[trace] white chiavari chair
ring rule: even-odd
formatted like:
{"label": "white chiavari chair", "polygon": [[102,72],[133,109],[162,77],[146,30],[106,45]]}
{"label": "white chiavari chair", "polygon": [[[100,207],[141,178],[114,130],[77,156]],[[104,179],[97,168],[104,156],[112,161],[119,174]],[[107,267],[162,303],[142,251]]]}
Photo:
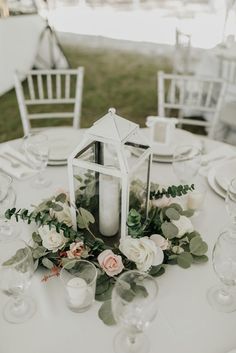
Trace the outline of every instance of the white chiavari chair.
{"label": "white chiavari chair", "polygon": [[[31,121],[39,120],[43,122],[44,119],[67,119],[72,121],[72,126],[76,129],[80,128],[80,122],[83,86],[84,67],[78,67],[77,69],[39,70],[32,70],[27,73],[25,85],[23,83],[21,74],[16,72],[15,77],[15,87],[24,133],[27,134],[34,129],[31,125]],[[43,112],[32,113],[30,110],[37,106],[41,106]],[[58,110],[54,112],[46,112],[48,106],[54,105]],[[62,112],[60,108],[63,104],[68,107],[67,111]],[[37,127],[37,130],[44,127],[42,122],[42,127]]]}
{"label": "white chiavari chair", "polygon": [[[192,76],[186,76],[174,74],[169,74],[159,71],[158,74],[158,110],[157,115],[163,117],[170,116],[170,111],[175,109],[178,113],[179,122],[187,125],[200,126],[204,127],[209,137],[214,138],[225,87],[224,82],[220,79]],[[207,120],[196,118],[196,115],[199,116],[207,117]],[[195,117],[190,119],[191,116]]]}

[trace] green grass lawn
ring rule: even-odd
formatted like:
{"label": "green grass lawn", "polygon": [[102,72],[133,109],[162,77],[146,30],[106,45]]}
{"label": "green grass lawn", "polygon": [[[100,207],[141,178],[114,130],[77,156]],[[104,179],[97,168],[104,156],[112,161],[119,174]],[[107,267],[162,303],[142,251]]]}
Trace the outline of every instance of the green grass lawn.
{"label": "green grass lawn", "polygon": [[[115,107],[119,115],[138,123],[142,126],[144,126],[147,115],[156,115],[157,111],[157,85],[156,75],[158,70],[162,69],[166,71],[170,71],[171,65],[168,59],[164,57],[151,57],[135,53],[130,53],[108,49],[90,49],[83,47],[75,47],[62,45],[71,67],[84,66],[85,70],[82,110],[82,127],[89,127],[93,122],[106,113],[109,107]],[[14,89],[0,97],[0,142],[16,138],[23,136],[23,132],[17,103]],[[39,112],[40,107],[36,108]]]}

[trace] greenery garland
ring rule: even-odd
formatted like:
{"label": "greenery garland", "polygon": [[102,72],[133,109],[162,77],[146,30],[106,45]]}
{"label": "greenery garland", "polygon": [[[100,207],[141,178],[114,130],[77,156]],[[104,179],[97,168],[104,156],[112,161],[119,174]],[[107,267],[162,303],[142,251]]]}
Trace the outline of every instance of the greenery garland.
{"label": "greenery garland", "polygon": [[[71,260],[70,252],[76,258],[85,258],[96,266],[99,273],[96,288],[96,300],[104,302],[99,311],[99,317],[107,324],[113,324],[114,320],[111,315],[110,304],[112,290],[116,276],[125,270],[136,269],[138,265],[121,251],[119,244],[108,245],[101,239],[95,236],[93,230],[95,222],[93,214],[85,208],[77,204],[77,230],[74,230],[70,222],[70,205],[67,193],[62,192],[44,201],[32,211],[14,208],[6,211],[5,216],[9,221],[13,216],[17,221],[22,220],[29,224],[33,222],[38,226],[37,231],[32,234],[33,245],[31,248],[33,257],[37,266],[42,265],[50,270],[49,274],[43,277],[43,281],[47,281],[50,277],[59,275],[60,268]],[[198,232],[189,228],[184,229],[180,221],[191,224],[190,218],[193,214],[193,210],[184,210],[180,203],[173,201],[177,197],[181,197],[194,190],[194,185],[187,185],[171,186],[166,189],[154,184],[151,185],[149,213],[146,219],[143,204],[142,182],[136,180],[132,185],[130,194],[131,206],[127,220],[129,238],[140,240],[144,237],[149,239],[153,234],[157,235],[165,244],[162,249],[163,253],[163,261],[159,264],[150,266],[146,271],[156,278],[164,273],[167,264],[176,264],[183,268],[188,268],[193,263],[199,263],[208,261],[206,254],[208,248]],[[114,256],[122,260],[122,271],[115,275],[111,275],[101,265],[98,260],[100,254],[109,249]],[[56,250],[45,246],[45,239],[40,232],[44,229],[62,234],[63,242]],[[70,250],[71,246],[78,247],[78,243],[82,246],[74,252]],[[18,260],[17,255],[8,261],[8,263]]]}

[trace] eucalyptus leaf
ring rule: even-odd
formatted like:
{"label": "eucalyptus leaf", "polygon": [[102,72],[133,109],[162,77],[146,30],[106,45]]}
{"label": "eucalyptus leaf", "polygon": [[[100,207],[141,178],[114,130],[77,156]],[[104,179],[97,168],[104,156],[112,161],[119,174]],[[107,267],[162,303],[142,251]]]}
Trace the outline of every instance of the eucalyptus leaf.
{"label": "eucalyptus leaf", "polygon": [[206,255],[198,256],[192,255],[193,257],[193,262],[196,263],[204,263],[208,261],[208,257]]}
{"label": "eucalyptus leaf", "polygon": [[63,210],[63,207],[60,205],[56,203],[53,203],[51,207],[54,211],[59,212]]}
{"label": "eucalyptus leaf", "polygon": [[208,246],[207,243],[202,240],[200,236],[197,236],[192,239],[191,240],[189,245],[190,249],[190,251],[193,255],[200,256],[204,255],[207,251],[208,250]]}
{"label": "eucalyptus leaf", "polygon": [[47,258],[46,257],[42,259],[42,262],[43,266],[49,269],[52,269],[54,266],[53,262]]}
{"label": "eucalyptus leaf", "polygon": [[177,264],[181,267],[185,269],[190,267],[193,261],[193,258],[190,253],[184,252],[182,252],[182,253],[178,255],[177,260]]}
{"label": "eucalyptus leaf", "polygon": [[188,217],[192,217],[193,216],[195,211],[191,209],[186,210],[182,211],[182,215]]}
{"label": "eucalyptus leaf", "polygon": [[165,214],[170,220],[179,220],[180,216],[179,212],[174,208],[170,207],[171,208],[166,209]]}
{"label": "eucalyptus leaf", "polygon": [[165,269],[163,265],[162,264],[157,266],[152,266],[150,270],[149,269],[149,274],[154,277],[157,277],[161,275],[165,272]]}
{"label": "eucalyptus leaf", "polygon": [[96,288],[96,296],[99,295],[103,294],[104,293],[109,290],[110,284],[111,283],[107,280],[108,281],[102,281],[104,282],[97,283]]}
{"label": "eucalyptus leaf", "polygon": [[113,315],[112,311],[111,300],[108,300],[103,303],[98,312],[98,315],[99,317],[106,325],[111,326],[116,324],[116,322]]}
{"label": "eucalyptus leaf", "polygon": [[78,213],[77,220],[79,228],[84,229],[89,227],[89,223],[94,223],[95,221],[94,217],[93,216],[90,212],[85,209],[81,207],[78,209]]}
{"label": "eucalyptus leaf", "polygon": [[173,224],[170,222],[164,222],[161,226],[162,231],[164,236],[169,239],[172,239],[177,236],[178,232],[178,228]]}
{"label": "eucalyptus leaf", "polygon": [[65,193],[61,193],[58,195],[57,196],[55,200],[58,202],[65,203],[67,197]]}
{"label": "eucalyptus leaf", "polygon": [[37,232],[33,232],[32,234],[32,238],[35,243],[41,243],[42,241],[42,240],[40,236]]}
{"label": "eucalyptus leaf", "polygon": [[112,286],[111,282],[107,290],[102,292],[101,294],[97,294],[97,290],[96,292],[95,299],[98,301],[105,301],[110,300],[112,295],[113,285]]}
{"label": "eucalyptus leaf", "polygon": [[37,248],[33,249],[33,258],[36,259],[37,259],[44,256],[46,253],[46,249],[42,246],[38,246]]}
{"label": "eucalyptus leaf", "polygon": [[29,250],[28,248],[21,248],[16,251],[15,255],[14,255],[6,261],[2,263],[2,266],[10,266],[16,264],[24,259],[27,254],[28,256]]}

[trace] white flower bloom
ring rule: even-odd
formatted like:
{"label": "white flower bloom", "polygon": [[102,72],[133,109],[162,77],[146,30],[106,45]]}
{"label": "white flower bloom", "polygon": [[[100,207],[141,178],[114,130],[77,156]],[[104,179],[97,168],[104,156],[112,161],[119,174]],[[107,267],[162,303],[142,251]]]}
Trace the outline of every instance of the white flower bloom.
{"label": "white flower bloom", "polygon": [[151,203],[153,207],[162,208],[169,206],[172,202],[173,204],[173,200],[170,196],[169,198],[165,196],[163,196],[163,197],[159,199],[155,199],[151,200]]}
{"label": "white flower bloom", "polygon": [[191,221],[188,217],[184,216],[180,216],[179,220],[172,220],[171,222],[178,228],[178,232],[177,237],[181,237],[187,233],[189,233],[193,232],[194,229]]}
{"label": "white flower bloom", "polygon": [[71,212],[68,203],[65,203],[57,202],[63,209],[60,211],[55,211],[52,209],[50,209],[50,214],[51,216],[56,218],[59,222],[62,222],[69,226],[72,226]]}
{"label": "white flower bloom", "polygon": [[168,239],[165,238],[159,234],[154,234],[150,236],[150,239],[158,246],[163,250],[167,250],[170,246]]}
{"label": "white flower bloom", "polygon": [[159,265],[163,262],[164,256],[162,249],[158,246],[152,240],[147,237],[139,238],[140,239],[135,239],[127,235],[121,243],[119,247],[121,251],[129,260],[133,261],[136,265],[138,270],[143,271],[147,271],[151,266],[155,266]]}
{"label": "white flower bloom", "polygon": [[47,249],[53,252],[55,252],[60,249],[64,246],[67,240],[64,236],[62,231],[61,230],[59,234],[54,227],[50,231],[49,226],[41,226],[43,227],[39,227],[38,232],[42,240],[42,245]]}

